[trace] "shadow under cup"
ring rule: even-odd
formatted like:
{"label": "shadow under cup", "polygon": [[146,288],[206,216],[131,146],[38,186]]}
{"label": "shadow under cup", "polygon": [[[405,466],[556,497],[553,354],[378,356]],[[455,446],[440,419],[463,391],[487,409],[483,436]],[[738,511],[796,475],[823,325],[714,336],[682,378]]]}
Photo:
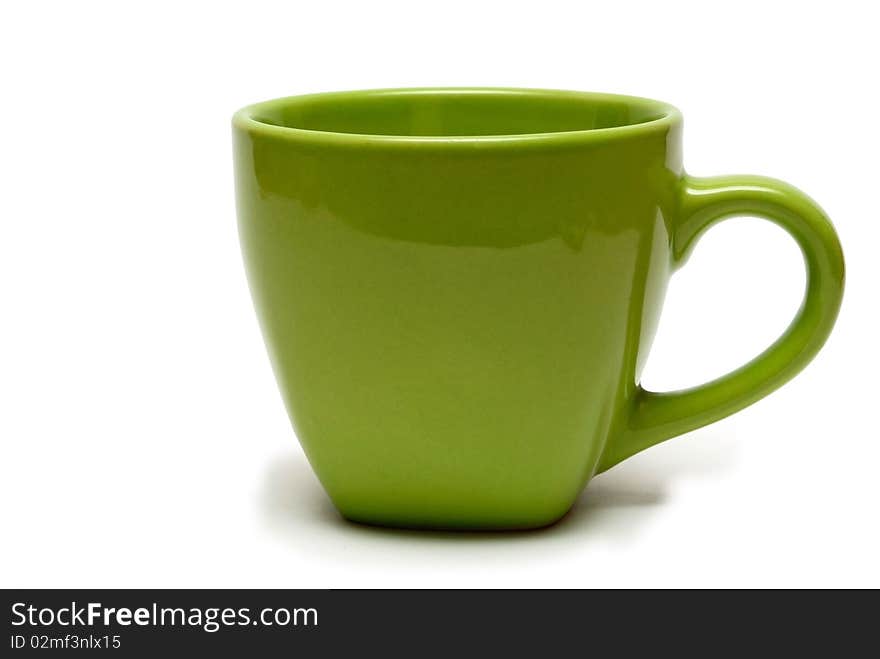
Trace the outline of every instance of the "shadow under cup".
{"label": "shadow under cup", "polygon": [[650,437],[630,433],[642,390],[637,385],[654,334],[669,276],[676,265],[675,234],[682,222],[681,117],[673,107],[645,99],[587,93],[507,89],[415,89],[320,94],[268,101],[243,109],[233,119],[239,232],[251,291],[279,386],[297,435],[319,479],[341,514],[355,521],[409,527],[506,529],[545,526],[564,515],[592,475],[669,434],[661,413]]}

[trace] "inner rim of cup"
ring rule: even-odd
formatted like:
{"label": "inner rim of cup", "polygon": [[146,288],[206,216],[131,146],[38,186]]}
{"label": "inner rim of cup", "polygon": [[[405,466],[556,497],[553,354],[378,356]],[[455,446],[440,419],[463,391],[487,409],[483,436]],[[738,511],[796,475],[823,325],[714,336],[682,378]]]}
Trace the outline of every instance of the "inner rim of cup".
{"label": "inner rim of cup", "polygon": [[677,118],[679,112],[670,105],[649,99],[619,95],[551,90],[496,88],[422,88],[323,93],[282,98],[250,106],[236,114],[236,122],[247,122],[253,128],[265,127],[274,133],[279,130],[299,134],[349,136],[413,140],[471,140],[528,137],[578,133],[604,133],[663,125]]}

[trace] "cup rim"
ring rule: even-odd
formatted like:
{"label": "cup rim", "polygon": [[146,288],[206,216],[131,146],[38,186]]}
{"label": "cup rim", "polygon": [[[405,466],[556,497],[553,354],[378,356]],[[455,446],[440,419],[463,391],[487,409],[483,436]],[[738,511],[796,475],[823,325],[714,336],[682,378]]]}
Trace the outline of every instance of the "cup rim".
{"label": "cup rim", "polygon": [[[471,147],[579,144],[628,137],[642,136],[661,131],[665,132],[672,126],[681,122],[681,113],[676,107],[664,102],[642,97],[617,94],[536,88],[500,87],[414,87],[410,88],[386,88],[317,93],[282,97],[245,106],[233,115],[233,128],[244,132],[299,142],[356,146],[400,146]],[[259,115],[295,103],[317,99],[342,102],[372,96],[405,95],[423,95],[428,94],[458,95],[485,94],[548,96],[575,101],[613,102],[626,104],[658,115],[645,121],[605,127],[517,134],[487,134],[447,136],[439,135],[410,135],[345,132],[277,125],[260,119]]]}

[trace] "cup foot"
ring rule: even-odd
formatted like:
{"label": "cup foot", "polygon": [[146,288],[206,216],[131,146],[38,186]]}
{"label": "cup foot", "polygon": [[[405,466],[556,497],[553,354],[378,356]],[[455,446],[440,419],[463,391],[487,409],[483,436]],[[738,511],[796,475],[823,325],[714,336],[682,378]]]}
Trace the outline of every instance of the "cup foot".
{"label": "cup foot", "polygon": [[370,513],[340,510],[341,515],[349,522],[375,527],[425,531],[468,532],[511,532],[537,530],[551,526],[560,521],[570,511],[570,506],[561,511],[546,515],[517,517],[517,516],[490,518],[492,517],[450,516],[426,516],[422,517],[410,516],[384,515],[380,513]]}

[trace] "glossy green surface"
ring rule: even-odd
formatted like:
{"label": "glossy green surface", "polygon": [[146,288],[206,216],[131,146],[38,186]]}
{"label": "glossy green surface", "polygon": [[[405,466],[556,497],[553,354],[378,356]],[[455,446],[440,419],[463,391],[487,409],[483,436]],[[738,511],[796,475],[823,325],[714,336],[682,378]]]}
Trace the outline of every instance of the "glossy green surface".
{"label": "glossy green surface", "polygon": [[[803,194],[781,182],[758,177],[690,178],[682,171],[680,114],[665,103],[626,97],[538,90],[449,89],[356,92],[295,97],[250,106],[234,116],[235,165],[240,235],[252,293],[279,385],[297,434],[314,469],[338,509],[351,520],[390,525],[454,528],[526,528],[550,524],[568,510],[590,477],[642,449],[735,412],[781,386],[814,356],[831,330],[843,292],[843,260],[834,230],[820,209]],[[750,364],[714,382],[683,392],[650,393],[638,386],[669,279],[702,231],[718,220],[736,214],[762,215],[786,228],[802,247],[808,269],[808,292],[799,314],[783,337]]]}

